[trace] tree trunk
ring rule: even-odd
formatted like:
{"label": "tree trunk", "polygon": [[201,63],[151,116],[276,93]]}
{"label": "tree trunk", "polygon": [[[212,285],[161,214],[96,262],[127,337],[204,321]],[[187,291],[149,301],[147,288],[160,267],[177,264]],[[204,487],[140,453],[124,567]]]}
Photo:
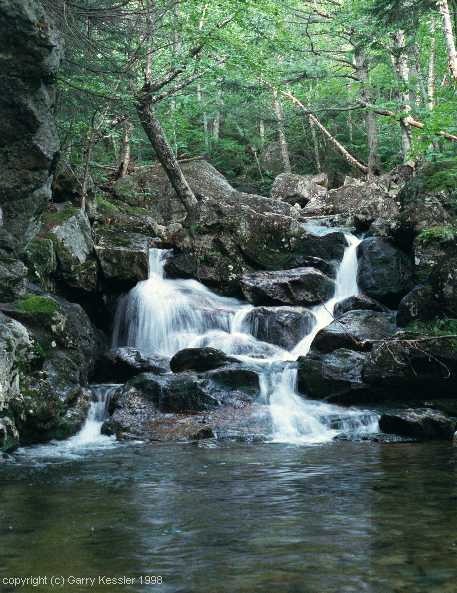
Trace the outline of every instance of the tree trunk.
{"label": "tree trunk", "polygon": [[197,98],[199,103],[202,108],[203,127],[204,139],[205,149],[207,154],[209,154],[210,150],[209,130],[209,126],[208,117],[207,113],[203,106],[204,105],[201,87],[200,83],[197,86]]}
{"label": "tree trunk", "polygon": [[428,65],[427,88],[427,105],[429,110],[432,111],[435,106],[435,77],[436,55],[436,47],[435,26],[435,22],[433,19],[430,24],[430,29],[431,41],[429,61]]}
{"label": "tree trunk", "polygon": [[311,118],[309,116],[309,122],[311,130],[312,139],[314,156],[317,173],[321,173],[322,169],[319,150],[319,146],[318,139],[316,131],[315,126]]}
{"label": "tree trunk", "polygon": [[262,118],[259,122],[259,134],[261,146],[262,148],[265,144],[265,123],[263,119]]}
{"label": "tree trunk", "polygon": [[198,202],[183,173],[180,167],[176,157],[167,139],[163,129],[152,106],[152,98],[146,86],[138,97],[137,108],[139,119],[147,136],[175,191],[185,208],[188,215],[187,222],[192,221],[195,215]]}
{"label": "tree trunk", "polygon": [[118,172],[119,178],[123,178],[127,175],[131,159],[131,152],[130,137],[133,127],[130,121],[127,118],[123,124],[123,136],[120,155],[119,162]]}
{"label": "tree trunk", "polygon": [[221,111],[224,104],[223,97],[222,88],[219,88],[217,97],[218,109],[213,122],[213,127],[212,131],[213,139],[217,142],[220,138],[220,132],[222,115]]}
{"label": "tree trunk", "polygon": [[303,104],[302,102],[289,92],[282,91],[283,95],[288,98],[296,105],[300,107],[308,116],[311,124],[316,126],[331,143],[336,150],[340,153],[347,162],[364,173],[368,174],[368,167],[356,159],[329,131],[318,119],[315,115],[309,112]]}
{"label": "tree trunk", "polygon": [[457,81],[457,53],[455,40],[453,30],[452,22],[449,9],[448,0],[437,0],[437,7],[443,18],[443,29],[447,47],[449,67],[451,73],[454,80]]}
{"label": "tree trunk", "polygon": [[411,111],[411,101],[409,89],[409,75],[410,75],[406,50],[406,40],[404,31],[400,30],[394,34],[394,39],[396,52],[393,58],[394,63],[400,88],[399,92],[399,96],[402,106],[402,111],[406,115],[400,119],[403,162],[407,162],[409,154],[411,150],[411,131],[408,121]]}
{"label": "tree trunk", "polygon": [[274,109],[277,123],[278,133],[278,138],[281,152],[281,156],[284,170],[285,173],[290,173],[292,172],[288,145],[285,131],[284,122],[284,115],[282,106],[280,100],[279,100],[277,91],[273,91],[273,97]]}
{"label": "tree trunk", "polygon": [[[378,132],[376,114],[369,109],[366,114],[367,139],[368,151],[368,177],[372,177],[379,171],[378,142]],[[369,74],[367,58],[362,49],[356,49],[355,56],[355,64],[357,77],[361,84],[361,98],[363,102],[372,103],[372,99],[371,90],[369,84]]]}

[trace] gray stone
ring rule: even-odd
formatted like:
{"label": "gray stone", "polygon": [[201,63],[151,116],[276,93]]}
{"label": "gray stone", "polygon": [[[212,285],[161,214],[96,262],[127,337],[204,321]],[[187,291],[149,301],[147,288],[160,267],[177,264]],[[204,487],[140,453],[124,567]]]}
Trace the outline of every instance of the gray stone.
{"label": "gray stone", "polygon": [[316,321],[314,316],[311,312],[304,308],[285,307],[257,307],[251,310],[245,317],[244,322],[247,331],[259,340],[276,345],[286,350],[290,351],[310,332]]}
{"label": "gray stone", "polygon": [[241,286],[244,296],[252,303],[256,305],[312,305],[324,302],[332,296],[335,286],[333,281],[320,271],[313,268],[298,268],[290,270],[273,272],[257,272],[244,275],[241,280]]}
{"label": "gray stone", "polygon": [[353,310],[346,313],[333,322],[317,334],[312,344],[312,348],[324,352],[331,352],[339,348],[346,348],[354,350],[366,350],[370,348],[372,344],[370,342],[374,340],[380,340],[391,337],[394,333],[396,328],[395,321],[395,315],[392,313],[384,313],[368,310]]}
{"label": "gray stone", "polygon": [[403,409],[396,412],[392,412],[383,414],[380,419],[380,429],[386,433],[415,438],[419,440],[452,440],[457,427],[457,420],[454,418],[450,418],[441,412],[435,410],[415,408],[417,409]]}
{"label": "gray stone", "polygon": [[367,354],[347,349],[340,348],[330,353],[311,352],[305,357],[300,357],[298,361],[298,390],[310,399],[320,399],[348,403],[356,403],[367,388],[362,376],[363,368]]}
{"label": "gray stone", "polygon": [[396,307],[403,296],[409,292],[413,286],[413,269],[412,258],[396,247],[390,242],[380,238],[369,238],[362,241],[358,248],[359,263],[358,274],[358,283],[361,290],[368,296],[390,307]]}

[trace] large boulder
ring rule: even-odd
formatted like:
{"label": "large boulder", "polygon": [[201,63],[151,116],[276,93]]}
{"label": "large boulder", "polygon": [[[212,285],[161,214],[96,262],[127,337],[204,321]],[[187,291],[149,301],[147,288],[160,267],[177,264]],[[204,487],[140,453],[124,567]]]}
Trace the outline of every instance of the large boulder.
{"label": "large boulder", "polygon": [[402,409],[382,414],[379,423],[380,429],[385,433],[414,438],[420,440],[452,440],[457,427],[457,418],[448,417],[448,416],[439,411],[425,408],[415,408],[413,409]]}
{"label": "large boulder", "polygon": [[[5,331],[13,332],[13,338],[6,336],[8,356],[4,363],[6,381],[4,385],[5,399],[9,400],[8,415],[14,422],[19,432],[21,443],[39,442],[55,438],[65,438],[76,432],[81,425],[88,408],[88,397],[84,389],[92,372],[102,346],[100,336],[81,307],[59,298],[41,293],[28,295],[11,306],[4,307],[9,317],[2,316],[0,320]],[[20,346],[11,349],[11,344],[17,340]]]}
{"label": "large boulder", "polygon": [[413,286],[413,265],[412,258],[396,247],[389,241],[379,238],[368,238],[361,242],[358,248],[359,264],[357,279],[360,289],[367,295],[390,307],[396,307],[403,296],[409,292]]}
{"label": "large boulder", "polygon": [[257,307],[252,309],[246,316],[243,321],[243,329],[251,334],[259,340],[276,345],[286,350],[290,351],[310,332],[316,321],[314,316],[311,312],[304,308],[282,306],[284,307]]}
{"label": "large boulder", "polygon": [[399,204],[395,198],[400,188],[390,180],[379,178],[373,181],[365,182],[358,180],[351,180],[341,187],[329,191],[323,196],[317,196],[309,201],[303,212],[305,216],[320,216],[342,214],[361,228],[367,228],[374,221],[381,218],[393,224],[397,220],[399,213]]}
{"label": "large boulder", "polygon": [[0,218],[14,238],[18,246],[23,245],[38,231],[37,218],[46,205],[51,195],[50,189],[52,173],[59,147],[57,135],[52,115],[55,98],[55,80],[62,53],[62,43],[54,27],[43,10],[42,3],[37,0],[0,0],[0,123],[2,174],[0,181]]}
{"label": "large boulder", "polygon": [[297,268],[291,270],[272,272],[256,272],[244,275],[241,280],[241,286],[243,293],[247,300],[256,305],[293,305],[305,306],[318,304],[327,301],[333,295],[335,288],[333,280],[315,268]]}
{"label": "large boulder", "polygon": [[19,434],[14,421],[14,413],[21,405],[21,378],[23,371],[36,359],[35,346],[33,338],[22,324],[0,313],[0,451],[6,451],[14,448],[19,442]]}
{"label": "large boulder", "polygon": [[158,377],[147,373],[140,375],[126,384],[115,393],[110,406],[111,416],[102,429],[105,433],[114,434],[120,439],[137,438],[152,440],[191,440],[221,436],[238,436],[241,423],[251,434],[258,419],[258,414],[252,415],[251,408],[259,392],[259,379],[255,373],[238,365],[233,365],[204,373],[197,374],[189,372]]}
{"label": "large boulder", "polygon": [[367,358],[363,371],[363,379],[370,387],[370,391],[378,401],[389,400],[407,400],[426,401],[438,394],[442,397],[455,397],[457,386],[457,340],[453,338],[436,338],[428,337],[422,341],[420,335],[406,334],[403,337],[382,341],[374,346]]}
{"label": "large boulder", "polygon": [[271,198],[275,199],[279,199],[293,205],[297,203],[302,207],[306,206],[313,199],[323,198],[327,192],[328,179],[325,174],[315,175],[300,175],[283,173],[276,178],[271,189]]}
{"label": "large boulder", "polygon": [[416,321],[429,321],[439,315],[440,311],[440,305],[438,301],[436,293],[431,285],[418,285],[411,290],[401,301],[398,308],[397,319],[398,326],[405,326]]}
{"label": "large boulder", "polygon": [[222,367],[238,361],[235,358],[228,356],[223,352],[214,348],[207,347],[205,348],[187,348],[176,353],[170,361],[170,368],[174,373],[178,373],[188,371],[203,372],[208,371]]}
{"label": "large boulder", "polygon": [[[279,200],[243,193],[234,189],[223,176],[206,161],[198,160],[182,163],[183,171],[198,200],[196,221],[189,230],[182,225],[185,214],[175,193],[161,167],[157,165],[142,169],[115,184],[117,199],[137,204],[158,223],[154,245],[175,248],[174,254],[167,263],[167,272],[174,276],[192,277],[228,295],[240,295],[240,278],[245,273],[257,270],[280,270],[315,265],[333,275],[333,264],[342,259],[346,244],[343,233],[334,232],[325,237],[317,236],[305,230],[300,222],[300,209]],[[120,215],[115,215],[114,227],[118,228],[121,223]]]}
{"label": "large boulder", "polygon": [[395,333],[396,327],[394,314],[369,310],[352,310],[339,317],[328,326],[320,331],[316,336],[312,344],[312,348],[322,352],[331,352],[339,348],[346,348],[354,350],[366,350],[370,348],[373,341],[386,339],[390,337]]}
{"label": "large boulder", "polygon": [[115,227],[97,228],[95,250],[104,280],[111,284],[117,285],[127,288],[134,286],[137,282],[148,278],[149,258],[150,238],[141,234],[123,231]]}
{"label": "large boulder", "polygon": [[361,399],[365,399],[365,394],[367,387],[362,378],[363,368],[367,354],[343,348],[340,348],[330,353],[310,352],[307,356],[298,358],[298,388],[301,393],[312,399],[319,399],[347,403],[355,403]]}
{"label": "large boulder", "polygon": [[[145,208],[150,212],[156,222],[163,225],[167,225],[173,222],[182,222],[186,216],[186,212],[169,181],[163,169],[158,163],[147,167],[142,167],[130,175],[118,180],[114,185],[114,195],[120,200],[132,206]],[[190,186],[197,196],[210,198],[219,203],[247,206],[258,211],[267,211],[278,214],[289,215],[292,209],[286,204],[282,204],[264,197],[239,192],[232,187],[225,177],[206,161],[202,159],[180,163],[181,168]]]}
{"label": "large boulder", "polygon": [[78,209],[74,214],[71,208],[67,208],[67,215],[62,210],[63,220],[55,224],[50,230],[48,236],[52,239],[57,259],[57,268],[60,276],[69,286],[90,292],[95,291],[97,284],[97,274],[98,270],[94,252],[94,245],[90,223],[86,213]]}

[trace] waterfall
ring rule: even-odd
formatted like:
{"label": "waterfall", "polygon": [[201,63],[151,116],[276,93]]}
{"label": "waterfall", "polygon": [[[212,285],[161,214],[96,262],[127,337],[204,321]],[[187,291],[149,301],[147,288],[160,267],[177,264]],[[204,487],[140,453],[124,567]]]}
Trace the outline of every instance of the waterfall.
{"label": "waterfall", "polygon": [[108,416],[108,410],[110,401],[113,394],[120,386],[116,384],[91,385],[92,396],[86,420],[78,433],[66,440],[62,441],[52,441],[46,444],[33,446],[25,448],[19,450],[19,454],[32,457],[53,458],[61,457],[66,458],[77,458],[85,453],[100,449],[111,447],[115,444],[115,438],[103,435],[101,431],[103,423]]}
{"label": "waterfall", "polygon": [[[171,357],[182,348],[211,346],[247,362],[256,363],[260,378],[261,391],[259,404],[267,405],[271,420],[273,441],[295,443],[316,443],[328,441],[341,434],[356,435],[377,431],[377,415],[369,413],[305,399],[297,393],[297,370],[292,363],[300,356],[306,356],[317,333],[333,321],[333,311],[337,302],[359,293],[357,283],[357,247],[361,240],[349,233],[345,233],[347,244],[335,281],[335,293],[330,300],[311,309],[315,319],[314,327],[291,352],[257,339],[252,335],[246,317],[253,307],[238,300],[217,295],[195,280],[176,280],[165,278],[164,265],[169,252],[151,248],[148,279],[139,283],[119,305],[116,315],[113,346],[132,346],[145,353]],[[321,228],[322,234],[330,230]]]}

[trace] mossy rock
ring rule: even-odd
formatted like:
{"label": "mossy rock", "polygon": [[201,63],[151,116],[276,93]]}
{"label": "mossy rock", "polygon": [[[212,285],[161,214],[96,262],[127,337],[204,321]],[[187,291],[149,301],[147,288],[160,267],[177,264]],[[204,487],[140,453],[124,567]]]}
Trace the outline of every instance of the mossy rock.
{"label": "mossy rock", "polygon": [[42,288],[46,290],[52,290],[54,283],[51,278],[57,269],[57,261],[53,241],[49,238],[37,238],[30,242],[25,251],[26,261],[29,272],[29,277],[31,281],[38,281]]}
{"label": "mossy rock", "polygon": [[81,210],[69,203],[66,203],[63,208],[55,211],[47,211],[43,214],[42,219],[43,225],[47,231],[52,227],[60,225],[67,221],[70,218],[78,213]]}
{"label": "mossy rock", "polygon": [[16,307],[18,310],[31,315],[42,315],[50,317],[59,309],[58,304],[56,301],[49,297],[45,297],[36,295],[29,295],[16,302]]}

